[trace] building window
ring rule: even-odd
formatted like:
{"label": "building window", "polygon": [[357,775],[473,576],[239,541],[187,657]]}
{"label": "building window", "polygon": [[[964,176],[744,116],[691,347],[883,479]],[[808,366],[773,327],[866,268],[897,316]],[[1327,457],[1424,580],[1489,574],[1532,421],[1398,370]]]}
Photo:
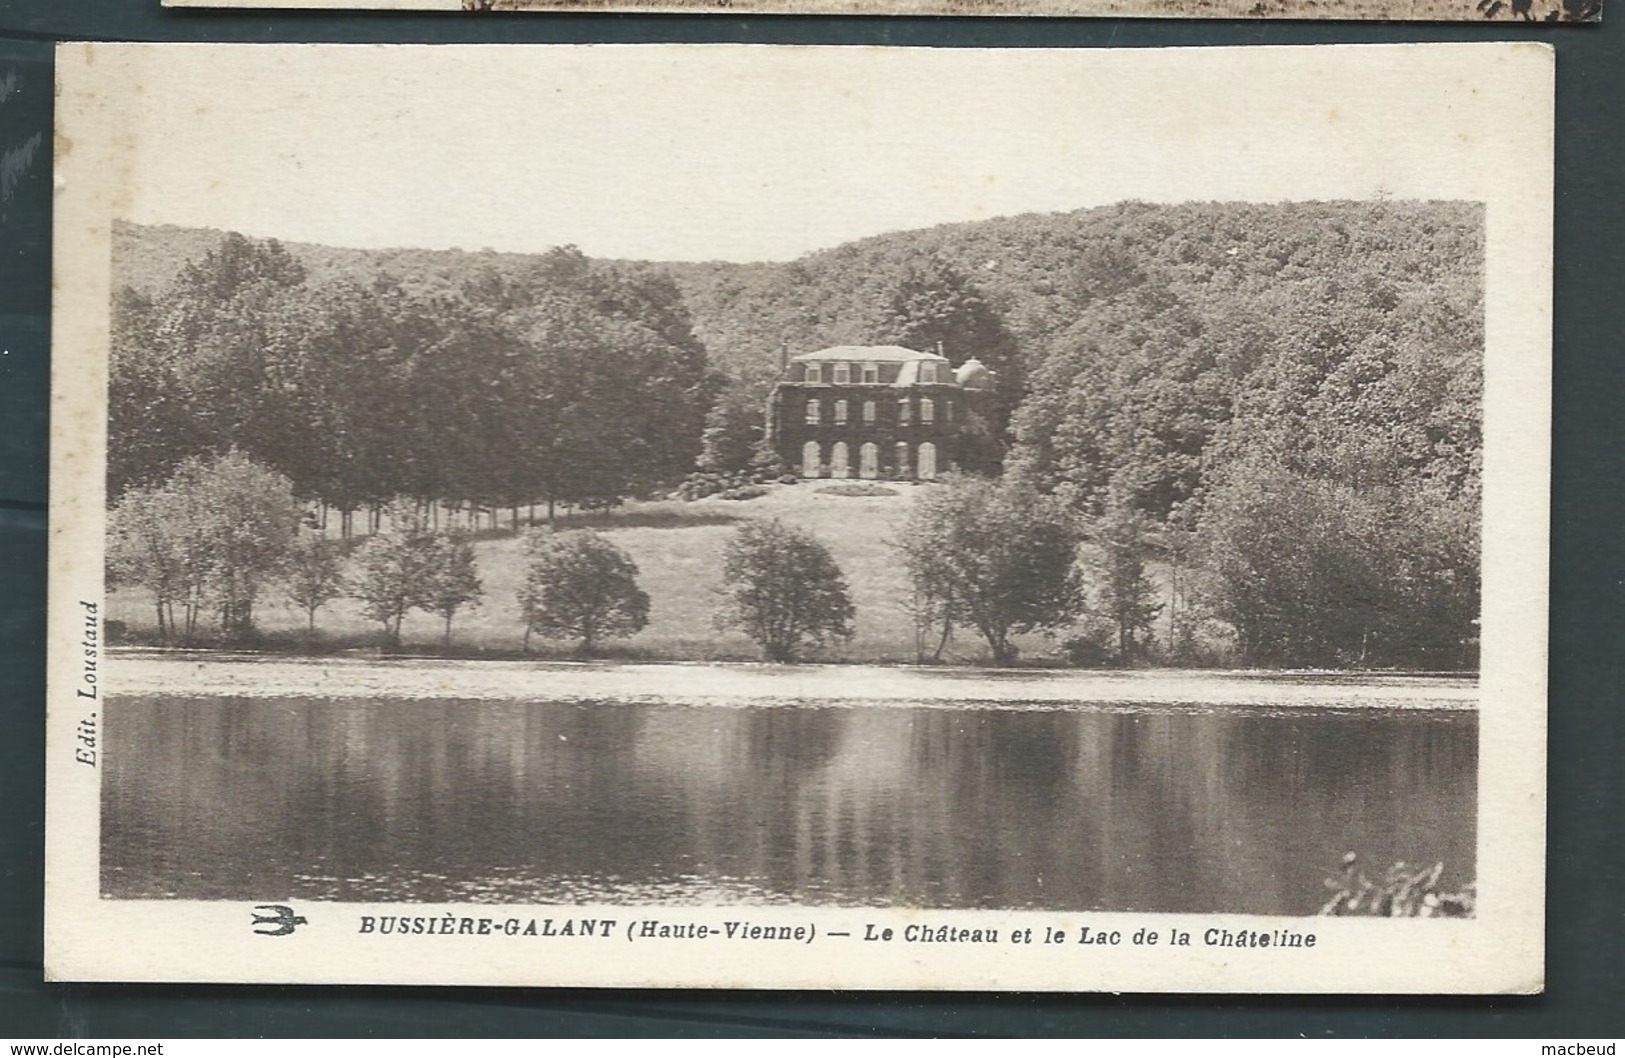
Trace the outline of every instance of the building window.
{"label": "building window", "polygon": [[845,362],[833,364],[833,383],[839,385],[850,384],[850,365]]}
{"label": "building window", "polygon": [[863,364],[862,371],[862,382],[865,384],[878,384],[879,380],[879,365],[874,363]]}
{"label": "building window", "polygon": [[898,424],[902,426],[907,426],[910,422],[910,404],[908,398],[904,398],[898,401]]}
{"label": "building window", "polygon": [[834,401],[833,412],[833,422],[837,425],[846,425],[848,417],[848,402],[843,399]]}
{"label": "building window", "polygon": [[863,404],[862,414],[864,423],[869,424],[875,423],[877,418],[877,413],[876,402],[872,400],[865,400]]}
{"label": "building window", "polygon": [[805,478],[815,478],[821,476],[821,455],[820,446],[817,442],[809,441],[804,444],[802,452],[802,467],[801,476]]}
{"label": "building window", "polygon": [[879,477],[879,446],[872,442],[865,442],[860,449],[860,462],[859,477],[866,479],[874,479]]}
{"label": "building window", "polygon": [[805,413],[805,422],[809,425],[818,425],[821,421],[821,401],[814,399],[807,402]]}
{"label": "building window", "polygon": [[911,476],[910,455],[910,448],[908,442],[897,442],[895,456],[895,476],[899,478],[907,478]]}
{"label": "building window", "polygon": [[809,363],[805,365],[804,376],[804,381],[808,383],[821,383],[821,365],[817,363]]}
{"label": "building window", "polygon": [[919,382],[923,384],[935,384],[938,380],[938,364],[935,362],[925,362],[920,365],[919,372]]}
{"label": "building window", "polygon": [[923,442],[919,447],[919,462],[917,476],[922,480],[933,480],[937,477],[936,454],[936,446],[931,442]]}
{"label": "building window", "polygon": [[922,398],[920,402],[920,422],[923,424],[933,423],[935,419],[934,410],[934,401],[930,398]]}
{"label": "building window", "polygon": [[952,423],[954,419],[954,402],[950,399],[944,399],[944,417],[946,422]]}
{"label": "building window", "polygon": [[846,478],[850,476],[850,469],[848,451],[848,445],[844,442],[837,442],[832,446],[831,455],[831,472],[833,477],[840,478]]}

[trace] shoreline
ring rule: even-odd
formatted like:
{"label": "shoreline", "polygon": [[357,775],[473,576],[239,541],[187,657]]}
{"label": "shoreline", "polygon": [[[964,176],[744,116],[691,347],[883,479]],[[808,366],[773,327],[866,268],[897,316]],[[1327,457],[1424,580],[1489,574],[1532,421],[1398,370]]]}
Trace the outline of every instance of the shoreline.
{"label": "shoreline", "polygon": [[508,701],[535,700],[751,706],[883,704],[975,708],[1163,705],[1178,707],[1352,708],[1477,710],[1479,682],[1473,677],[1341,672],[1273,672],[1257,670],[1165,670],[981,669],[943,666],[775,665],[764,663],[656,663],[423,659],[301,658],[114,650],[109,658],[105,694],[177,697],[379,698]]}

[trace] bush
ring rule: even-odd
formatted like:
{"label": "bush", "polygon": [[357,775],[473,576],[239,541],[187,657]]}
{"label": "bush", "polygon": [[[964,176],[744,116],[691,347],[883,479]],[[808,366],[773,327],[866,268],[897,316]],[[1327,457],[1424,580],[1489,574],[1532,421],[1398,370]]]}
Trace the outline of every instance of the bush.
{"label": "bush", "polygon": [[1111,645],[1115,630],[1105,623],[1095,623],[1065,640],[1060,644],[1068,664],[1074,667],[1095,669],[1111,667],[1114,660],[1114,652]]}
{"label": "bush", "polygon": [[825,486],[818,489],[817,493],[847,497],[878,497],[899,495],[897,490],[884,486],[864,483],[865,484],[848,484]]}
{"label": "bush", "polygon": [[639,569],[629,554],[592,529],[557,532],[543,530],[530,532],[525,541],[526,567],[517,600],[526,623],[525,648],[528,652],[531,632],[553,639],[579,638],[578,654],[588,656],[599,639],[631,636],[648,625],[649,597],[635,584]]}
{"label": "bush", "polygon": [[[692,501],[736,490],[742,490],[784,481],[784,477],[777,468],[754,468],[750,469],[725,473],[711,471],[699,471],[689,474],[678,487],[672,498]],[[764,489],[750,496],[725,496],[731,499],[746,499],[767,493]]]}
{"label": "bush", "polygon": [[743,524],[729,543],[724,556],[724,588],[727,599],[716,620],[720,627],[739,627],[760,646],[768,660],[788,663],[806,644],[820,644],[829,638],[850,638],[854,609],[844,575],[827,549],[812,535],[774,520]]}
{"label": "bush", "polygon": [[731,488],[716,495],[722,499],[740,501],[754,499],[768,494],[770,490],[763,485],[750,485]]}
{"label": "bush", "polygon": [[913,586],[913,614],[922,631],[939,624],[946,630],[956,623],[977,629],[989,645],[995,664],[1008,665],[1017,656],[1012,634],[1057,629],[1071,622],[1081,609],[1081,588],[1074,568],[1079,534],[1070,516],[1055,502],[1015,483],[958,476],[920,499],[911,512],[897,545]]}
{"label": "bush", "polygon": [[1268,459],[1232,467],[1208,496],[1202,529],[1207,560],[1213,571],[1216,614],[1234,625],[1243,662],[1254,665],[1464,667],[1479,615],[1478,520],[1473,502],[1383,486],[1360,486],[1315,478]]}

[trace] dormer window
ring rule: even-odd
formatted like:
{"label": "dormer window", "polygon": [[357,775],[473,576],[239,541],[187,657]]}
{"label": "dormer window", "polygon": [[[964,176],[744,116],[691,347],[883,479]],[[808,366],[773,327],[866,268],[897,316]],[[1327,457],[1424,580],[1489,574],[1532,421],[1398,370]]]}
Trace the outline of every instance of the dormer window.
{"label": "dormer window", "polygon": [[846,363],[842,362],[833,365],[833,383],[837,385],[845,385],[850,383],[850,365]]}
{"label": "dormer window", "polygon": [[919,365],[919,382],[923,384],[935,384],[938,380],[938,364],[935,362],[926,362]]}
{"label": "dormer window", "polygon": [[879,365],[876,363],[867,363],[862,366],[862,382],[865,384],[879,384]]}
{"label": "dormer window", "polygon": [[817,363],[809,363],[805,365],[804,381],[808,383],[821,383],[821,365]]}

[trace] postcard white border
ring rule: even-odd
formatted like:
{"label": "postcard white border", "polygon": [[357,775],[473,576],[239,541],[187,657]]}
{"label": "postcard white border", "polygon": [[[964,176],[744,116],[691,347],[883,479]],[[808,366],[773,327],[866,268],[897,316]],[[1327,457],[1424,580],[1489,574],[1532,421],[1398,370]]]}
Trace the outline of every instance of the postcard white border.
{"label": "postcard white border", "polygon": [[[98,891],[100,769],[74,763],[86,704],[75,695],[84,678],[81,600],[102,600],[110,233],[131,197],[129,139],[121,122],[123,93],[139,91],[139,70],[203,45],[63,45],[58,50],[49,633],[46,975],[71,980],[1204,992],[1535,993],[1543,983],[1545,746],[1552,226],[1553,51],[1543,44],[1316,46],[1318,62],[1369,66],[1371,77],[1404,77],[1497,95],[1494,127],[1462,127],[1460,135],[1491,137],[1498,164],[1469,176],[1487,210],[1483,601],[1477,918],[1453,921],[801,908],[553,907],[323,904],[303,908],[311,923],[290,937],[267,940],[248,931],[245,904],[103,900]],[[912,924],[1029,929],[1124,931],[1120,947],[1002,943],[994,946],[863,941],[868,926],[901,930]],[[735,921],[816,928],[812,944],[621,937],[633,918],[714,925]],[[1305,930],[1317,936],[1315,948],[1233,948],[1131,944],[1136,930]],[[494,920],[495,930],[404,936],[361,933],[363,915],[444,916]],[[589,46],[607,64],[657,48],[675,56],[732,51],[770,76],[786,48],[775,46]],[[864,49],[877,77],[950,72],[960,53]],[[505,935],[508,920],[615,919],[615,939]],[[1241,61],[1266,82],[1272,65],[1300,48],[1187,49],[1182,62]],[[981,61],[1134,63],[1134,52],[978,52]],[[305,75],[318,76],[328,45],[282,46]],[[101,689],[118,686],[118,665],[102,658]],[[538,63],[563,45],[533,48]],[[414,48],[392,49],[409,63]]]}

